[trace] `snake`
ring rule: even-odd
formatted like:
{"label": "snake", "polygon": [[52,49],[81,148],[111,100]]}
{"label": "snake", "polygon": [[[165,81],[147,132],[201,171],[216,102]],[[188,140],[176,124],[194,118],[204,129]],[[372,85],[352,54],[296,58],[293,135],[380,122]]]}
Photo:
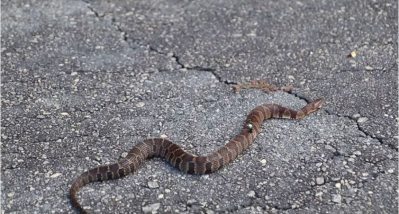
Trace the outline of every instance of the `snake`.
{"label": "snake", "polygon": [[78,201],[77,194],[82,187],[92,182],[116,179],[123,177],[138,170],[145,160],[150,158],[157,157],[162,158],[181,171],[190,174],[208,174],[218,170],[232,161],[252,144],[261,130],[261,125],[265,120],[273,118],[294,119],[299,120],[321,108],[324,101],[323,97],[309,103],[299,110],[295,110],[276,104],[264,104],[256,107],[247,115],[240,133],[233,137],[229,142],[212,153],[205,156],[198,156],[186,151],[180,146],[165,138],[154,138],[146,139],[136,145],[130,150],[126,156],[116,163],[99,166],[88,170],[83,173],[74,180],[70,188],[69,193],[72,205],[81,213],[88,213]]}

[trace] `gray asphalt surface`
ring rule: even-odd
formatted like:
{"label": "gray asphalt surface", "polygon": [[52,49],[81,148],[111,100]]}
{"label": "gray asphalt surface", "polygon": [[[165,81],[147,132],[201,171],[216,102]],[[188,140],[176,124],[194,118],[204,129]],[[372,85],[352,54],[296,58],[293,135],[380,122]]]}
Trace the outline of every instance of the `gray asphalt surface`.
{"label": "gray asphalt surface", "polygon": [[[204,1],[81,1],[69,0],[49,1],[1,1],[1,69],[1,117],[1,203],[2,213],[73,213],[67,192],[73,179],[91,167],[117,161],[140,140],[164,135],[196,154],[206,154],[221,146],[239,131],[246,114],[257,105],[272,102],[298,109],[314,98],[324,97],[327,103],[320,111],[300,121],[272,120],[264,124],[262,133],[251,148],[230,165],[213,174],[202,176],[186,175],[157,159],[148,160],[137,173],[118,180],[91,184],[82,189],[79,195],[82,204],[96,213],[228,213],[397,213],[398,207],[398,84],[397,1],[358,0],[354,1],[290,1],[234,0]],[[268,94],[255,90],[246,90],[236,95],[231,89],[232,84],[261,78],[277,85],[292,84],[296,89],[291,93],[280,92]],[[356,57],[347,57],[354,50]]]}

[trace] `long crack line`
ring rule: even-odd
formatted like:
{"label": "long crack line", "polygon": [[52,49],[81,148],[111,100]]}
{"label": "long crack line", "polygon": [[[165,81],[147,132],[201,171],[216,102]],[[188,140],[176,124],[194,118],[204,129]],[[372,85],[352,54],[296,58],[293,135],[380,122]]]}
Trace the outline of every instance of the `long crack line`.
{"label": "long crack line", "polygon": [[328,110],[325,110],[325,112],[329,115],[331,115],[339,117],[343,117],[352,120],[350,121],[354,121],[359,131],[363,133],[366,136],[376,140],[382,145],[386,145],[391,149],[396,150],[394,151],[398,152],[398,148],[397,148],[393,145],[388,143],[384,143],[383,138],[376,136],[372,134],[367,131],[362,127],[360,125],[358,121],[356,121],[356,119],[350,116],[346,115],[340,115],[336,113],[334,113]]}

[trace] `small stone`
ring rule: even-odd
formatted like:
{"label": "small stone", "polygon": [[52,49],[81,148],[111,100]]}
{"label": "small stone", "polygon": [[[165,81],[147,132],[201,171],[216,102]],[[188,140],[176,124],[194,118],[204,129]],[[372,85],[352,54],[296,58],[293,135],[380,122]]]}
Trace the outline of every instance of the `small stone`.
{"label": "small stone", "polygon": [[46,117],[43,115],[38,115],[37,118],[40,119],[44,119]]}
{"label": "small stone", "polygon": [[157,182],[155,181],[149,181],[148,183],[148,187],[152,189],[159,188],[159,186]]}
{"label": "small stone", "polygon": [[15,195],[15,192],[11,192],[6,195],[11,198],[12,197]]}
{"label": "small stone", "polygon": [[146,104],[143,102],[138,102],[135,106],[140,108],[144,106]]}
{"label": "small stone", "polygon": [[63,116],[69,116],[69,113],[65,112],[64,112],[59,113]]}
{"label": "small stone", "polygon": [[348,159],[349,162],[354,162],[354,158],[351,157],[349,158]]}
{"label": "small stone", "polygon": [[352,58],[355,58],[357,55],[356,51],[352,51],[349,56]]}
{"label": "small stone", "polygon": [[340,183],[336,183],[335,186],[336,188],[341,189],[341,184]]}
{"label": "small stone", "polygon": [[262,166],[266,166],[267,162],[266,159],[263,159],[259,162],[261,162]]}
{"label": "small stone", "polygon": [[369,71],[374,69],[372,68],[374,67],[369,66],[365,66],[365,70]]}
{"label": "small stone", "polygon": [[392,174],[394,171],[394,169],[388,169],[388,171],[387,169],[388,173]]}
{"label": "small stone", "polygon": [[354,151],[353,154],[357,156],[360,156],[361,154],[361,152],[359,151]]}
{"label": "small stone", "polygon": [[336,203],[341,203],[342,199],[341,195],[333,194],[332,201]]}
{"label": "small stone", "polygon": [[49,177],[54,178],[61,176],[63,174],[59,173],[55,173]]}
{"label": "small stone", "polygon": [[358,118],[357,122],[359,123],[363,123],[367,121],[369,119],[366,117],[362,117]]}
{"label": "small stone", "polygon": [[165,189],[165,193],[170,193],[172,191],[169,189]]}
{"label": "small stone", "polygon": [[72,71],[71,76],[75,76],[78,75],[78,72],[73,72]]}
{"label": "small stone", "polygon": [[356,118],[355,119],[360,117],[361,115],[357,113],[357,114],[352,115],[352,118]]}
{"label": "small stone", "polygon": [[121,158],[125,158],[128,154],[128,152],[122,152],[121,157]]}
{"label": "small stone", "polygon": [[316,179],[316,183],[317,185],[321,185],[324,184],[325,180],[324,181],[324,177],[317,177]]}
{"label": "small stone", "polygon": [[158,199],[163,199],[164,198],[164,194],[159,194],[158,197]]}
{"label": "small stone", "polygon": [[213,96],[209,95],[210,96],[205,97],[205,100],[208,102],[213,102],[217,101],[217,98]]}
{"label": "small stone", "polygon": [[192,205],[196,203],[196,200],[194,199],[189,199],[187,202],[188,205]]}
{"label": "small stone", "polygon": [[161,138],[167,138],[168,136],[164,134],[160,135]]}
{"label": "small stone", "polygon": [[213,210],[207,209],[205,211],[206,214],[214,214],[215,212]]}
{"label": "small stone", "polygon": [[255,191],[252,190],[246,195],[252,198],[256,197],[255,196]]}
{"label": "small stone", "polygon": [[325,145],[325,147],[326,149],[331,151],[334,152],[337,150],[333,147],[329,145]]}
{"label": "small stone", "polygon": [[142,207],[142,211],[145,213],[151,213],[155,212],[159,209],[161,204],[159,203],[153,203],[155,204],[150,204],[146,206]]}

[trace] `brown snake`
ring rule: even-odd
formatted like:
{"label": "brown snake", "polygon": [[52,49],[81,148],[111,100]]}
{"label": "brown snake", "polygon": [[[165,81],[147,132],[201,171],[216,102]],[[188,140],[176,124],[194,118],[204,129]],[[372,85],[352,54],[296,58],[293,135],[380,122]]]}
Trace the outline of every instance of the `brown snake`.
{"label": "brown snake", "polygon": [[206,156],[197,156],[185,151],[178,145],[164,138],[159,138],[147,139],[133,147],[129,152],[127,156],[118,162],[113,164],[96,167],[85,172],[75,179],[71,187],[69,192],[71,200],[73,206],[82,213],[87,213],[79,203],[77,199],[77,192],[84,186],[89,183],[97,181],[102,181],[120,178],[130,173],[135,172],[146,159],[154,157],[159,157],[165,159],[172,165],[182,171],[191,174],[206,174],[214,172],[231,162],[240,154],[252,144],[256,137],[260,132],[262,122],[267,119],[274,118],[301,119],[310,114],[318,110],[323,105],[323,99],[317,99],[301,109],[297,111],[275,104],[264,104],[255,108],[249,113],[239,134],[234,137],[225,145],[220,148],[216,151]]}

